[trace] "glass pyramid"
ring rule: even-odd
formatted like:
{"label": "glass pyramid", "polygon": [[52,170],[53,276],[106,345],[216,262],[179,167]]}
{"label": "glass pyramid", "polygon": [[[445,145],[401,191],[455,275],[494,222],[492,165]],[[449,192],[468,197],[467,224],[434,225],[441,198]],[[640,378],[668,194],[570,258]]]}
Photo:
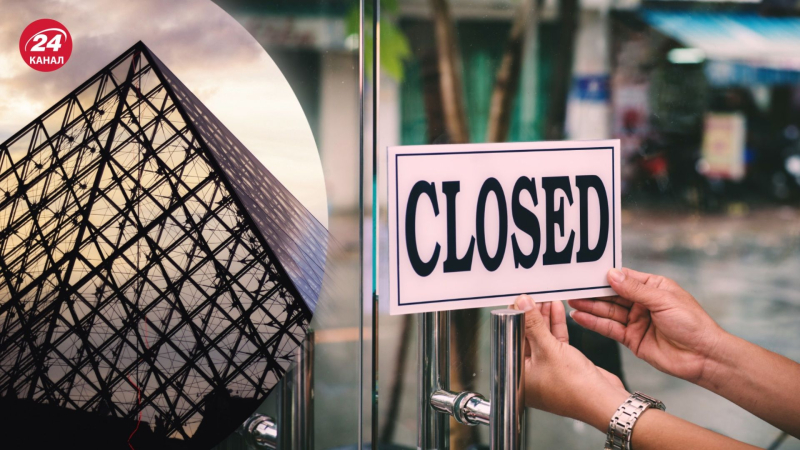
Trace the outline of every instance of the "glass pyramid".
{"label": "glass pyramid", "polygon": [[189,441],[211,409],[222,406],[239,424],[255,407],[235,409],[239,399],[263,400],[283,374],[304,336],[319,295],[328,237],[327,231],[176,77],[141,41],[0,146],[0,400],[35,403],[149,424],[155,434]]}

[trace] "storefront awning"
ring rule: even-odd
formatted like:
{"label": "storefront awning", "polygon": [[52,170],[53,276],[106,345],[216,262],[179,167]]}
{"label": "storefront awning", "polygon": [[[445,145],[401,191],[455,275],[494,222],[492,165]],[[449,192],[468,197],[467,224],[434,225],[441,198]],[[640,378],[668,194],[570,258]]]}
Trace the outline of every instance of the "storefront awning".
{"label": "storefront awning", "polygon": [[720,63],[742,65],[773,71],[800,71],[800,18],[792,17],[764,17],[752,14],[676,12],[645,11],[642,16],[650,25],[686,46],[702,50],[707,59]]}

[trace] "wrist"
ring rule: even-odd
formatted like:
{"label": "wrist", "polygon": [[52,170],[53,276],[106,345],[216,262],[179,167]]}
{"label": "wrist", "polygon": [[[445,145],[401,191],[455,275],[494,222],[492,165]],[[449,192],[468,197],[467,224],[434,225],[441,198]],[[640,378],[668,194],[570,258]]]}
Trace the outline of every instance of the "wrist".
{"label": "wrist", "polygon": [[708,388],[717,383],[720,377],[724,378],[725,369],[736,363],[732,359],[736,352],[737,342],[738,338],[725,331],[720,327],[712,343],[704,356],[704,361],[702,371],[698,380],[689,380],[700,386]]}
{"label": "wrist", "polygon": [[600,395],[596,395],[596,401],[592,402],[592,407],[586,409],[586,416],[578,419],[605,433],[607,431],[610,422],[617,409],[632,395],[624,389],[620,389],[615,388],[605,392]]}

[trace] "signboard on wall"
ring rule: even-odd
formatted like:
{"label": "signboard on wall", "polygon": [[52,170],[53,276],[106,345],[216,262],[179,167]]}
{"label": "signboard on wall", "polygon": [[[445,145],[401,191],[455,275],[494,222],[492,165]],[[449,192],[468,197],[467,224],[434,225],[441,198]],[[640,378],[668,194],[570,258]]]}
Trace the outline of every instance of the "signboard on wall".
{"label": "signboard on wall", "polygon": [[614,295],[605,277],[611,267],[621,267],[620,210],[620,140],[487,144],[399,146],[388,148],[388,181],[390,257],[389,266],[390,314],[401,314],[507,305],[523,292],[532,295],[537,302]]}
{"label": "signboard on wall", "polygon": [[742,113],[708,113],[705,118],[702,148],[702,163],[700,167],[701,173],[707,177],[720,179],[741,180],[745,174],[745,119]]}

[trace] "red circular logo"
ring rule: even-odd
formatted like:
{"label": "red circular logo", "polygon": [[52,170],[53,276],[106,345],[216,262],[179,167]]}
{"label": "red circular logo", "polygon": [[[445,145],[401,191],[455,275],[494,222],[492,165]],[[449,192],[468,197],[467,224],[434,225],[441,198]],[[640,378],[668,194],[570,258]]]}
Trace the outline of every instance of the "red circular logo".
{"label": "red circular logo", "polygon": [[67,29],[60,23],[51,19],[41,19],[33,22],[24,29],[20,38],[19,45],[21,56],[30,67],[38,71],[47,72],[56,70],[63,66],[69,59],[72,51],[72,38]]}

